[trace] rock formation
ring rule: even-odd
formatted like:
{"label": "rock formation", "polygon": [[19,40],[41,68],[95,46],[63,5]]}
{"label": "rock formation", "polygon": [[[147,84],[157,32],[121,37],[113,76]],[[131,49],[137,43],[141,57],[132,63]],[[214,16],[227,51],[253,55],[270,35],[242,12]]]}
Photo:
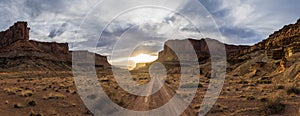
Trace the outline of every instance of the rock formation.
{"label": "rock formation", "polygon": [[[191,50],[188,49],[191,44],[194,49],[194,51],[197,55],[200,69],[200,74],[205,75],[205,77],[210,77],[211,73],[210,64],[211,66],[210,59],[211,56],[210,51],[215,49],[208,49],[207,42],[209,41],[211,45],[215,45],[222,44],[225,46],[227,61],[227,73],[231,75],[238,76],[253,78],[266,76],[267,77],[274,77],[274,75],[283,78],[287,77],[292,79],[296,78],[300,78],[298,72],[292,72],[295,70],[300,70],[296,68],[299,62],[298,58],[300,55],[300,18],[295,24],[291,24],[286,26],[270,35],[268,38],[252,46],[248,46],[240,45],[241,46],[224,44],[216,40],[206,38],[198,40],[193,39],[175,40],[169,40],[165,43],[163,51],[159,52],[158,58],[155,62],[160,62],[164,64],[169,73],[180,72],[180,68],[179,57],[183,59],[188,59],[192,54]],[[144,68],[139,67],[139,68],[135,70],[147,70],[152,63],[148,63]],[[177,51],[178,55],[173,51]]]}
{"label": "rock formation", "polygon": [[[29,29],[26,22],[17,22],[7,30],[0,33],[0,71],[11,71],[42,70],[40,71],[47,70],[53,70],[51,71],[57,70],[61,71],[62,70],[71,70],[72,58],[72,53],[73,52],[69,51],[68,43],[45,42],[41,42],[32,40],[29,40]],[[109,68],[110,66],[107,61],[106,56],[102,56],[98,54],[91,53],[86,51],[90,55],[95,55],[96,67]]]}
{"label": "rock formation", "polygon": [[290,24],[285,26],[281,29],[280,30],[275,32],[272,34],[266,39],[252,46],[251,47],[251,48],[244,51],[243,50],[244,54],[260,50],[265,50],[266,54],[270,57],[272,57],[275,59],[279,59],[287,57],[290,55],[299,51],[300,39],[300,19],[294,24]]}
{"label": "rock formation", "polygon": [[[188,49],[188,46],[191,45],[195,49],[192,52],[196,53],[199,62],[205,62],[208,60],[209,60],[210,55],[210,51],[217,50],[215,49],[209,49],[207,43],[208,41],[213,44],[210,45],[215,45],[216,48],[218,45],[219,44],[224,44],[219,41],[207,38],[204,39],[196,40],[195,39],[175,40],[170,40],[166,42],[164,46],[164,50],[159,53],[159,57],[157,61],[162,62],[167,62],[178,61],[178,59],[175,53],[171,48],[179,50],[181,55],[187,59],[189,58],[191,53],[190,49]],[[225,44],[224,45],[228,59],[229,58],[242,54],[243,51],[248,49],[251,47],[249,46],[243,46],[229,45]],[[214,48],[214,46],[210,47],[213,48]]]}
{"label": "rock formation", "polygon": [[19,40],[27,40],[28,42],[29,38],[29,30],[30,30],[27,26],[27,22],[18,22],[16,23],[7,30],[5,31],[0,32],[0,37],[1,39],[0,44],[0,48],[3,47],[8,46],[15,42]]}
{"label": "rock formation", "polygon": [[[236,63],[238,57],[236,56],[241,56],[247,54],[257,51],[262,50],[266,53],[265,54],[272,58],[276,60],[288,57],[292,55],[292,54],[300,51],[300,19],[299,19],[296,24],[292,24],[285,26],[281,29],[272,34],[266,39],[252,46],[246,46],[240,45],[240,46],[224,44],[226,52],[227,58],[230,62],[235,63]],[[191,51],[186,50],[188,46],[187,42],[189,42],[193,46],[198,57],[199,62],[200,62],[209,58],[210,57],[210,53],[206,42],[208,41],[212,42],[212,41],[216,43],[217,44],[223,44],[223,43],[220,42],[216,40],[205,38],[206,39],[197,40],[193,39],[177,40],[170,40],[166,42],[164,46],[164,50],[159,53],[159,57],[157,61],[164,62],[177,61],[178,59],[175,53],[171,48],[181,50],[180,54],[183,54],[183,56],[188,58],[191,53],[190,54]]]}

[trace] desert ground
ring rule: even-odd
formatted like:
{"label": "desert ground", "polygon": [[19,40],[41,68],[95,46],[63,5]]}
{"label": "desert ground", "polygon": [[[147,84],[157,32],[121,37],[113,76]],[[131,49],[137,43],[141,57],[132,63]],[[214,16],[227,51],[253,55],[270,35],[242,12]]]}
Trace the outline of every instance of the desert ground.
{"label": "desert ground", "polygon": [[[44,77],[38,77],[43,72],[36,72],[32,71],[26,73],[22,72],[16,73],[1,73],[0,90],[1,101],[0,108],[1,114],[6,115],[22,116],[26,115],[39,116],[43,115],[47,116],[56,115],[67,115],[71,116],[80,115],[93,115],[85,106],[83,102],[80,98],[74,83],[72,72],[61,72],[63,74],[57,74],[58,72],[54,72],[58,76]],[[207,115],[269,115],[273,114],[282,115],[300,115],[300,96],[299,79],[289,83],[271,78],[264,78],[257,76],[243,78],[237,75],[232,75],[230,73],[226,75],[225,82],[221,93],[216,103]],[[139,111],[153,109],[161,106],[168,101],[176,91],[180,79],[180,75],[177,71],[173,71],[167,75],[167,79],[164,85],[160,91],[151,96],[146,104],[145,99],[149,99],[149,97],[140,97],[128,94],[121,88],[117,84],[111,73],[98,73],[99,84],[104,88],[107,94],[114,102],[123,107],[126,108]],[[204,75],[198,75],[201,83],[191,83],[191,85],[185,85],[186,88],[191,87],[198,84],[198,88],[196,96],[190,105],[182,115],[197,115],[198,112],[205,93],[210,80]],[[146,73],[137,71],[132,73],[134,80],[135,80],[142,84],[149,82],[150,76]],[[30,75],[37,75],[37,77],[29,76]],[[22,74],[26,74],[28,75],[20,76]]]}

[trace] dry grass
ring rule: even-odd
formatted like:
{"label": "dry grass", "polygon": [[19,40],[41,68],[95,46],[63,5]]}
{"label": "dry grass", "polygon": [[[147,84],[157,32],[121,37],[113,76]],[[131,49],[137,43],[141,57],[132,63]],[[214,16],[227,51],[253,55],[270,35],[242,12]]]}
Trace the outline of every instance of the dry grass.
{"label": "dry grass", "polygon": [[22,91],[22,89],[15,87],[11,87],[13,88],[4,88],[4,92],[9,95],[13,95],[18,94],[16,93]]}
{"label": "dry grass", "polygon": [[49,93],[48,95],[43,97],[44,100],[53,99],[64,99],[67,97],[63,94],[59,93]]}
{"label": "dry grass", "polygon": [[14,106],[14,108],[22,108],[26,107],[26,105],[21,103],[15,103]]}
{"label": "dry grass", "polygon": [[37,113],[32,110],[31,111],[29,115],[30,116],[45,116],[41,113]]}
{"label": "dry grass", "polygon": [[23,90],[20,95],[20,96],[25,97],[29,97],[33,95],[33,91],[31,90]]}

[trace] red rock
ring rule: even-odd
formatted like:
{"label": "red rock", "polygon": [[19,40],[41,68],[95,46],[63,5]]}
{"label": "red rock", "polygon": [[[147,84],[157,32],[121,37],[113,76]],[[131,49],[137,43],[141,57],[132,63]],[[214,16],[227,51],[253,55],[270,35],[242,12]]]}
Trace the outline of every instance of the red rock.
{"label": "red rock", "polygon": [[[17,22],[7,30],[0,33],[0,71],[12,71],[35,70],[71,70],[72,58],[72,52],[69,51],[68,43],[45,42],[41,42],[32,40],[29,40],[29,29],[26,22]],[[95,55],[95,63],[96,67],[101,67],[108,68],[111,66],[107,61],[106,56],[101,56],[101,55],[88,52],[87,53]]]}

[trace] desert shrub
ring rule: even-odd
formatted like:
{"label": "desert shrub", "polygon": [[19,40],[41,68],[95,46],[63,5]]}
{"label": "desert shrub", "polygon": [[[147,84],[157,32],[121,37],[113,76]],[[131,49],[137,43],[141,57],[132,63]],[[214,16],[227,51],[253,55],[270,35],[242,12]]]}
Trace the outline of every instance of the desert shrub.
{"label": "desert shrub", "polygon": [[36,101],[32,100],[28,100],[27,103],[28,106],[36,106],[37,105]]}
{"label": "desert shrub", "polygon": [[237,82],[239,83],[237,84],[248,84],[250,82],[246,80],[241,80]]}
{"label": "desert shrub", "polygon": [[300,89],[294,86],[292,87],[291,87],[287,90],[287,94],[293,94],[300,95]]}
{"label": "desert shrub", "polygon": [[255,97],[253,96],[249,96],[248,95],[247,100],[255,100]]}
{"label": "desert shrub", "polygon": [[29,90],[25,90],[21,92],[20,96],[25,97],[29,97],[33,95],[33,91]]}
{"label": "desert shrub", "polygon": [[15,105],[14,103],[14,108],[24,108],[25,106],[25,105],[20,103],[16,103]]}
{"label": "desert shrub", "polygon": [[60,93],[49,93],[48,96],[44,96],[43,98],[44,100],[53,99],[62,99],[66,98],[66,96]]}
{"label": "desert shrub", "polygon": [[283,89],[286,88],[282,85],[280,85],[276,88],[279,89]]}
{"label": "desert shrub", "polygon": [[41,113],[37,113],[32,110],[31,111],[29,115],[30,116],[45,116]]}
{"label": "desert shrub", "polygon": [[266,115],[280,114],[284,113],[286,105],[283,103],[283,99],[278,97],[278,98],[271,100],[270,100],[263,105],[261,109]]}
{"label": "desert shrub", "polygon": [[23,90],[15,87],[12,88],[6,88],[5,87],[4,92],[9,95],[13,95],[18,94],[16,93],[22,91]]}
{"label": "desert shrub", "polygon": [[67,89],[66,88],[66,93],[76,94],[77,92],[75,90]]}
{"label": "desert shrub", "polygon": [[259,84],[271,84],[273,82],[270,80],[257,80],[256,83]]}
{"label": "desert shrub", "polygon": [[246,95],[240,95],[240,98],[246,98]]}
{"label": "desert shrub", "polygon": [[201,104],[195,104],[191,107],[194,109],[199,109],[201,106]]}
{"label": "desert shrub", "polygon": [[204,86],[202,84],[198,83],[188,83],[180,86],[183,88],[202,88]]}
{"label": "desert shrub", "polygon": [[259,100],[262,102],[267,102],[268,100],[268,98],[264,97]]}

